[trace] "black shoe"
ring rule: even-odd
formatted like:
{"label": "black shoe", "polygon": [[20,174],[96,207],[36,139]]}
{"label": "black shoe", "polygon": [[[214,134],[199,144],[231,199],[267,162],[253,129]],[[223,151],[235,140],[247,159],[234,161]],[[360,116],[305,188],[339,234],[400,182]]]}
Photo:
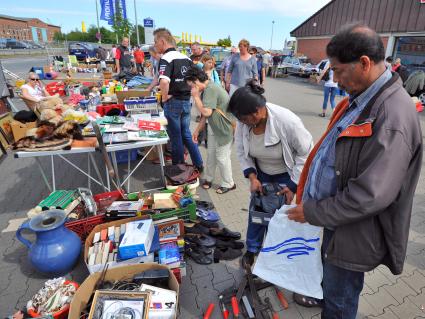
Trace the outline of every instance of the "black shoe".
{"label": "black shoe", "polygon": [[230,247],[222,248],[218,248],[218,247],[214,249],[214,262],[217,263],[221,260],[233,260],[240,257],[242,254],[241,250],[229,248]]}
{"label": "black shoe", "polygon": [[235,249],[242,249],[244,248],[244,244],[242,241],[228,240],[224,240],[217,238],[216,239],[216,247],[229,247]]}
{"label": "black shoe", "polygon": [[242,260],[242,267],[244,268],[248,267],[246,266],[252,267],[253,263],[254,263],[255,253],[248,251],[243,255]]}
{"label": "black shoe", "polygon": [[204,170],[204,166],[195,166],[195,167],[198,171],[201,175],[202,174]]}
{"label": "black shoe", "polygon": [[185,229],[185,233],[190,234],[196,234],[205,235],[209,235],[210,230],[209,228],[204,226],[200,224],[196,224],[192,227],[189,227],[185,226],[184,229]]}
{"label": "black shoe", "polygon": [[210,235],[226,240],[227,239],[235,239],[237,240],[241,238],[241,233],[239,232],[232,231],[225,227],[220,229],[211,228],[210,231]]}

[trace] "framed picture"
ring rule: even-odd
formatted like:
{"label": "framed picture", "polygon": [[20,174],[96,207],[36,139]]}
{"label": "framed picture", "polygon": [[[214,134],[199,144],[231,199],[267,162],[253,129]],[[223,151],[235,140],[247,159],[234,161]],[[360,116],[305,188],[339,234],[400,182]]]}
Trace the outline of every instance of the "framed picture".
{"label": "framed picture", "polygon": [[184,235],[184,225],[183,220],[178,219],[176,220],[175,220],[163,223],[157,224],[160,242],[164,242],[177,240],[180,237]]}
{"label": "framed picture", "polygon": [[6,140],[8,144],[9,145],[14,143],[13,133],[12,131],[11,122],[13,121],[13,117],[11,113],[7,113],[5,114],[0,116],[0,132]]}

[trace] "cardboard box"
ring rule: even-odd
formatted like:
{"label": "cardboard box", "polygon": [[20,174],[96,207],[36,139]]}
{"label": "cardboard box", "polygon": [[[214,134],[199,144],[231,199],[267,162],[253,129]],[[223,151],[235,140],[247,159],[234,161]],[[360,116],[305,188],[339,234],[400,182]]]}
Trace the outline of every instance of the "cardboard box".
{"label": "cardboard box", "polygon": [[126,230],[123,238],[120,243],[118,251],[121,258],[124,259],[128,259],[146,256],[148,255],[153,238],[154,234],[154,227],[153,223],[151,219],[147,219],[145,220],[133,221],[126,224]]}
{"label": "cardboard box", "polygon": [[26,136],[26,134],[28,130],[36,127],[36,122],[29,122],[25,124],[15,120],[11,122],[11,127],[13,135],[15,141],[17,141]]}
{"label": "cardboard box", "polygon": [[[91,274],[100,271],[104,268],[104,264],[88,265],[88,254],[89,250],[92,245],[95,234],[99,232],[100,233],[103,229],[107,229],[111,226],[119,226],[128,222],[133,221],[147,219],[151,217],[145,214],[144,216],[128,218],[105,223],[95,226],[91,232],[86,239],[84,247],[84,261],[88,269]],[[119,262],[115,261],[108,262],[108,269],[128,265],[153,262],[154,258],[154,253],[145,256],[124,260]]]}
{"label": "cardboard box", "polygon": [[[149,308],[151,301],[151,294],[147,292],[131,291],[122,291],[100,290],[96,290],[91,309],[89,315],[88,319],[93,319],[94,313],[95,315],[96,306],[95,306],[98,301],[99,297],[114,298],[121,298],[125,300],[138,299],[143,298],[143,318],[148,318]],[[109,301],[110,305],[103,304],[103,307],[113,308],[115,303],[118,310],[121,306],[116,301],[112,300],[113,301]],[[108,309],[111,310],[115,309]],[[130,307],[132,306],[127,306]]]}
{"label": "cardboard box", "polygon": [[[123,266],[107,270],[105,273],[104,281],[112,281],[127,280],[136,274],[151,269],[167,269],[169,272],[169,280],[168,285],[170,289],[176,292],[177,296],[177,303],[176,308],[178,307],[179,285],[175,276],[171,270],[167,266],[154,263],[145,263],[147,264],[142,264]],[[73,298],[68,316],[68,319],[79,319],[83,310],[85,309],[95,290],[96,285],[101,278],[102,274],[101,272],[97,272],[88,276],[80,286]]]}
{"label": "cardboard box", "polygon": [[133,97],[144,97],[152,95],[150,91],[142,90],[130,90],[128,91],[117,91],[116,94],[118,99],[118,103],[121,104],[123,103],[124,99],[127,99]]}

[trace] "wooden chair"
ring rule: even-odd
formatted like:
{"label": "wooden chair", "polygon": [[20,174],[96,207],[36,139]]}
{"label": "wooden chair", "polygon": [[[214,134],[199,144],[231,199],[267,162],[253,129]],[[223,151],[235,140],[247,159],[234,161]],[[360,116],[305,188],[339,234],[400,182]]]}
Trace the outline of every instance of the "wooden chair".
{"label": "wooden chair", "polygon": [[20,94],[19,95],[19,96],[24,102],[29,109],[29,110],[34,111],[34,112],[39,119],[40,117],[40,113],[38,108],[39,106],[39,102],[37,102],[27,99]]}

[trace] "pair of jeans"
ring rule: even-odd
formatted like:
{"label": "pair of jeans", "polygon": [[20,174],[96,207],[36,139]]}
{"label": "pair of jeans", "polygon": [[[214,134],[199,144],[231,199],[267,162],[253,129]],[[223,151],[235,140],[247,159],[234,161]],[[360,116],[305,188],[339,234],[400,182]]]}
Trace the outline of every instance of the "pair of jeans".
{"label": "pair of jeans", "polygon": [[337,91],[339,91],[339,89],[335,87],[330,87],[324,86],[324,93],[323,110],[324,112],[327,108],[328,101],[330,98],[331,109],[333,110],[335,107],[335,96],[337,95]]}
{"label": "pair of jeans", "polygon": [[364,273],[362,272],[351,271],[338,267],[327,262],[325,257],[327,248],[333,236],[334,232],[325,228],[323,234],[322,251],[323,273],[323,307],[321,317],[325,319],[338,319],[342,318],[347,319],[355,319],[357,313],[359,298],[359,296],[363,288],[364,280]]}
{"label": "pair of jeans", "polygon": [[185,163],[184,158],[184,145],[188,150],[193,164],[197,167],[202,167],[203,163],[201,155],[197,145],[193,142],[190,127],[191,104],[189,100],[182,100],[171,98],[165,102],[163,106],[164,110],[164,114],[168,122],[167,130],[171,143],[172,164],[180,164]]}
{"label": "pair of jeans", "polygon": [[[256,253],[260,251],[263,242],[264,236],[267,226],[251,223],[249,217],[247,230],[246,241],[247,251],[254,253]],[[270,175],[263,172],[257,168],[257,179],[263,184],[267,183],[271,183],[286,184],[293,192],[296,188],[296,186],[290,178],[289,174],[285,173],[274,175]]]}
{"label": "pair of jeans", "polygon": [[232,142],[227,143],[229,144],[219,146],[217,143],[212,129],[208,129],[208,138],[207,161],[205,176],[204,176],[207,182],[213,182],[216,172],[216,168],[218,168],[221,177],[221,181],[220,186],[222,187],[229,188],[233,187],[234,183],[232,175],[231,156]]}

